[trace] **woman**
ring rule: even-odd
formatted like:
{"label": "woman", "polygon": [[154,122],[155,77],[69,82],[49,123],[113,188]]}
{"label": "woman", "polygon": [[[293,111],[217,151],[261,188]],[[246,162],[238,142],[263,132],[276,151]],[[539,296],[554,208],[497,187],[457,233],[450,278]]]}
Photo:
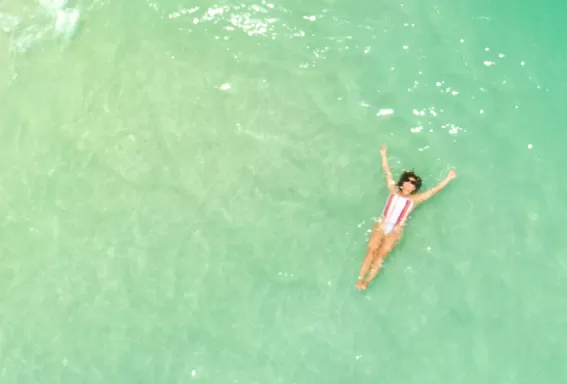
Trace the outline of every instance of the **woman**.
{"label": "woman", "polygon": [[375,225],[370,236],[367,253],[362,265],[356,286],[360,290],[365,290],[370,282],[375,278],[384,260],[401,238],[407,218],[416,206],[430,198],[446,186],[452,180],[456,177],[456,172],[452,169],[446,178],[435,187],[423,193],[418,193],[422,183],[422,179],[412,171],[403,172],[397,184],[393,181],[387,158],[387,147],[382,147],[380,152],[382,159],[382,167],[386,175],[387,184],[390,193],[380,218]]}

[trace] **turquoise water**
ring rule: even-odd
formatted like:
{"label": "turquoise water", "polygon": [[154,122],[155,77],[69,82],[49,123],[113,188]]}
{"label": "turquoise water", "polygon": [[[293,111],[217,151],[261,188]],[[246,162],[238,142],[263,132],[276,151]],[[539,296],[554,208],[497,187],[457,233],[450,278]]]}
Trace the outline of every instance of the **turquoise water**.
{"label": "turquoise water", "polygon": [[[150,1],[5,2],[0,3],[0,207],[2,211],[0,253],[0,375],[2,383],[335,383],[366,382],[403,383],[559,383],[566,379],[567,268],[560,220],[566,208],[563,176],[565,64],[561,6],[526,2],[523,9],[487,2],[410,1],[381,3],[320,0],[307,3]],[[366,237],[388,194],[380,167],[379,148],[387,144],[394,174],[414,167],[430,189],[454,167],[458,179],[413,214],[403,239],[367,292],[353,288],[366,248]]]}

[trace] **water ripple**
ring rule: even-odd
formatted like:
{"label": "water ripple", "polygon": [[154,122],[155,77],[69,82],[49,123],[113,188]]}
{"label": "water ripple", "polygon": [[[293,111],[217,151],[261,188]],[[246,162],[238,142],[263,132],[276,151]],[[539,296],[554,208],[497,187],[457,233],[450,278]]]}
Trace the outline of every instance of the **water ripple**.
{"label": "water ripple", "polygon": [[168,14],[167,17],[171,19],[185,18],[189,17],[192,24],[207,24],[220,25],[228,33],[238,30],[250,36],[262,36],[274,39],[282,33],[289,37],[303,37],[305,32],[297,28],[290,27],[281,22],[280,16],[288,12],[285,8],[263,1],[261,5],[254,4],[214,5],[210,7],[193,7],[179,10]]}
{"label": "water ripple", "polygon": [[82,2],[80,7],[73,6],[65,0],[41,0],[28,4],[30,2],[0,2],[0,30],[6,33],[9,51],[16,53],[22,53],[27,51],[33,46],[45,40],[62,38],[66,41],[73,36],[79,21],[79,16],[82,11],[87,11],[102,2],[97,0]]}
{"label": "water ripple", "polygon": [[[411,134],[442,132],[454,137],[467,131],[466,126],[493,115],[495,110],[504,108],[497,95],[506,95],[518,89],[519,82],[526,80],[540,90],[539,82],[525,73],[515,78],[517,84],[511,84],[512,72],[525,67],[525,61],[516,59],[494,47],[482,46],[478,49],[479,39],[458,29],[444,39],[436,37],[441,29],[431,20],[427,22],[402,10],[403,5],[389,7],[387,12],[376,16],[350,17],[349,12],[339,11],[335,5],[325,4],[319,10],[313,5],[309,11],[291,11],[280,5],[263,0],[257,3],[181,7],[166,12],[160,11],[162,16],[178,24],[182,30],[191,31],[202,28],[217,40],[228,40],[242,34],[252,37],[279,41],[281,45],[273,50],[289,49],[285,59],[285,66],[308,70],[325,68],[325,72],[333,70],[343,89],[333,98],[340,102],[350,100],[359,107],[374,110],[377,117],[382,120],[402,118]],[[510,109],[517,112],[519,105],[512,99]],[[301,42],[282,46],[281,41],[298,40]],[[357,77],[357,70],[371,72],[364,77]],[[479,16],[475,20],[491,21],[486,17]],[[347,94],[353,91],[362,93],[352,97]],[[239,52],[233,55],[238,62]],[[156,11],[159,5],[152,3]],[[436,45],[441,41],[441,49]],[[371,71],[364,67],[374,67]]]}

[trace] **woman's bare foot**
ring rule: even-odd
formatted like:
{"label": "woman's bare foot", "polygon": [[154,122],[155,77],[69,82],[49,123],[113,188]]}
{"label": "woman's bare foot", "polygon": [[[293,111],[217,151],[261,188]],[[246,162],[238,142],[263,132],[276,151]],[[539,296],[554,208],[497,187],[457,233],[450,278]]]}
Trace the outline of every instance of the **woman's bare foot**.
{"label": "woman's bare foot", "polygon": [[368,283],[365,281],[361,279],[359,279],[356,284],[356,289],[361,290],[365,290],[367,287]]}

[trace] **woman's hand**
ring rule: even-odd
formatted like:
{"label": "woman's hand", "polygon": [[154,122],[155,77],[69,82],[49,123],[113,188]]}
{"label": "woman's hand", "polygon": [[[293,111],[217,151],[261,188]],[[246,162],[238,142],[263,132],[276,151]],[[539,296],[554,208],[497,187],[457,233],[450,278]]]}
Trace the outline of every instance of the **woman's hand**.
{"label": "woman's hand", "polygon": [[388,147],[384,146],[382,148],[381,146],[380,153],[383,156],[385,156],[387,152],[387,148]]}
{"label": "woman's hand", "polygon": [[456,172],[455,170],[451,170],[448,174],[447,178],[448,180],[452,180],[456,178]]}

